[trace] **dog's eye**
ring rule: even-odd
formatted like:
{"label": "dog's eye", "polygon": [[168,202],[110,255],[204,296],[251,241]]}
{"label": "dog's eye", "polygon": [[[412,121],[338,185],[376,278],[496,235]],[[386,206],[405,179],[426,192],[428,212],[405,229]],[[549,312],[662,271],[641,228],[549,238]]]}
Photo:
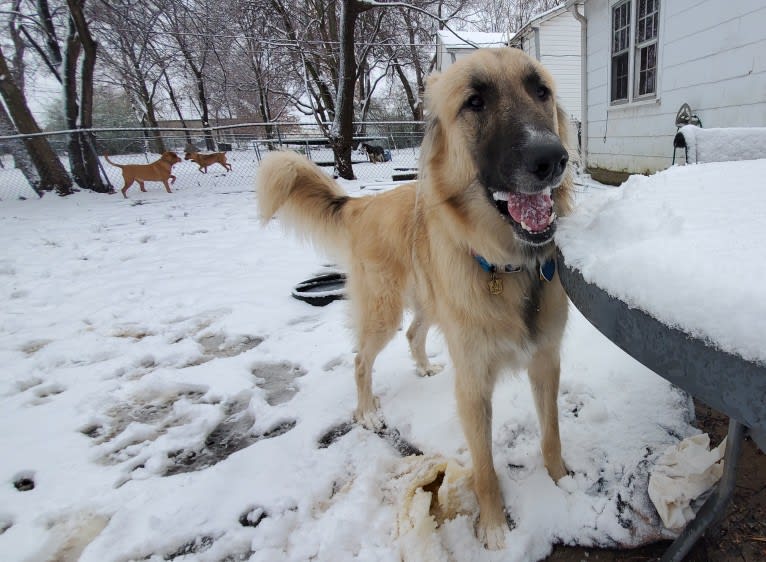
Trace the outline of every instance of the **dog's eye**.
{"label": "dog's eye", "polygon": [[541,85],[537,87],[536,94],[539,100],[544,101],[548,101],[551,96],[551,90],[545,86]]}
{"label": "dog's eye", "polygon": [[469,109],[473,111],[480,111],[484,109],[485,105],[484,100],[480,94],[475,94],[470,96],[466,102],[465,106]]}

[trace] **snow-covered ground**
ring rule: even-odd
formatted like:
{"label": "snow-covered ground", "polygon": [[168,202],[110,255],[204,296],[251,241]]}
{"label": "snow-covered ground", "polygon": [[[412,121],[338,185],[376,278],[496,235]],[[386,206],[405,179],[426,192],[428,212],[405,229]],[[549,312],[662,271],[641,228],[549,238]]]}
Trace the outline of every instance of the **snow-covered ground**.
{"label": "snow-covered ground", "polygon": [[[391,181],[392,175],[410,173],[416,170],[420,147],[391,149],[391,160],[383,163],[370,163],[367,154],[360,150],[351,151],[354,171],[357,178],[367,183]],[[0,201],[23,199],[36,199],[37,195],[21,172],[15,168],[12,156],[8,154],[0,154]],[[236,149],[227,153],[227,160],[239,177],[252,176],[256,173],[260,157],[253,149]],[[183,161],[173,167],[173,174],[179,178],[171,188],[190,189],[196,187],[207,187],[208,183],[198,171],[198,166],[190,161]],[[333,169],[326,164],[333,162],[333,154],[331,149],[323,147],[305,147],[289,145],[293,148],[308,154],[314,162],[321,163],[329,171]],[[112,156],[111,159],[118,164],[146,164],[159,158],[159,154],[142,153]],[[123,187],[123,182],[120,169],[108,163],[101,157],[101,167],[116,191]],[[184,158],[183,146],[170,146],[169,150],[174,150],[179,157]],[[212,174],[224,171],[217,163],[208,169]],[[147,189],[163,189],[161,184],[151,184]],[[61,155],[62,164],[68,169],[68,159]],[[385,146],[392,146],[392,142],[382,140],[378,143]],[[129,192],[138,191],[138,186],[134,183]],[[223,181],[233,186],[237,183],[229,179]],[[261,145],[260,152],[265,149]]]}
{"label": "snow-covered ground", "polygon": [[[627,547],[663,534],[646,494],[647,472],[664,448],[693,433],[689,400],[608,342],[573,309],[564,344],[560,403],[563,456],[572,473],[557,486],[547,476],[539,451],[539,432],[526,376],[509,376],[498,385],[494,401],[494,452],[511,526],[505,552],[486,552],[474,539],[475,510],[446,522],[430,538],[408,534],[398,521],[419,467],[441,457],[469,466],[470,461],[455,409],[452,370],[443,340],[436,331],[429,336],[429,352],[448,367],[436,377],[418,378],[402,332],[381,354],[375,366],[374,388],[391,431],[382,436],[349,424],[355,402],[352,339],[346,326],[347,304],[340,300],[320,309],[290,297],[294,284],[332,268],[315,251],[284,235],[277,220],[262,228],[256,219],[252,171],[238,166],[227,176],[183,167],[172,195],[151,183],[145,195],[133,188],[129,198],[89,194],[0,203],[0,233],[5,247],[0,259],[0,476],[0,551],[5,561],[79,560],[96,562],[138,560],[417,560],[418,541],[431,540],[456,560],[536,560],[545,557],[555,543]],[[359,193],[360,182],[348,182],[349,191]],[[416,447],[423,457],[403,458]]]}

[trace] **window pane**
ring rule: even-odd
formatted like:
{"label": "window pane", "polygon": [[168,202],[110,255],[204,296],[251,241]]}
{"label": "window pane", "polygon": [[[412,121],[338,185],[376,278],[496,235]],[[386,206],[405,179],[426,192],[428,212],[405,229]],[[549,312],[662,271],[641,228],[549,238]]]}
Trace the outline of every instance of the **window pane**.
{"label": "window pane", "polygon": [[659,5],[657,0],[638,0],[638,9],[636,31],[636,38],[639,43],[647,41],[657,37],[658,25],[658,13]]}
{"label": "window pane", "polygon": [[656,93],[656,43],[640,49],[639,50],[638,95],[642,95]]}
{"label": "window pane", "polygon": [[612,67],[611,80],[612,84],[611,91],[611,101],[628,99],[628,77],[629,69],[628,52],[612,57]]}
{"label": "window pane", "polygon": [[612,53],[615,54],[621,51],[629,48],[630,32],[630,2],[626,2],[614,7],[612,17]]}

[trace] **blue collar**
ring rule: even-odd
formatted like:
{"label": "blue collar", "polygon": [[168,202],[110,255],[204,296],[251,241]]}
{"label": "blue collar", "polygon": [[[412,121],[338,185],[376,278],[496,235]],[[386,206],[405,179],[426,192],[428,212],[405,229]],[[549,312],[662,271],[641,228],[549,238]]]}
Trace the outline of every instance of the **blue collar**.
{"label": "blue collar", "polygon": [[[491,273],[516,273],[524,270],[524,267],[512,264],[507,264],[500,266],[489,263],[484,257],[474,253],[474,257],[484,271]],[[556,260],[550,257],[547,261],[540,263],[538,268],[540,277],[540,280],[544,280],[550,282],[554,277],[556,269]]]}

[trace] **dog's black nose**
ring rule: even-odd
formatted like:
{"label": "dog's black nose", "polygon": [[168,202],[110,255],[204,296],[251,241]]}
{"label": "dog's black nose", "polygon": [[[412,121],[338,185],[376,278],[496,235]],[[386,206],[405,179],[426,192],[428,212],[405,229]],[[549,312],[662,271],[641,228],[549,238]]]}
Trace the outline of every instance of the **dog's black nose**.
{"label": "dog's black nose", "polygon": [[561,144],[557,141],[547,141],[535,143],[527,148],[525,156],[525,165],[527,170],[537,178],[542,181],[549,181],[559,176],[563,173],[568,162],[569,157],[567,152]]}

